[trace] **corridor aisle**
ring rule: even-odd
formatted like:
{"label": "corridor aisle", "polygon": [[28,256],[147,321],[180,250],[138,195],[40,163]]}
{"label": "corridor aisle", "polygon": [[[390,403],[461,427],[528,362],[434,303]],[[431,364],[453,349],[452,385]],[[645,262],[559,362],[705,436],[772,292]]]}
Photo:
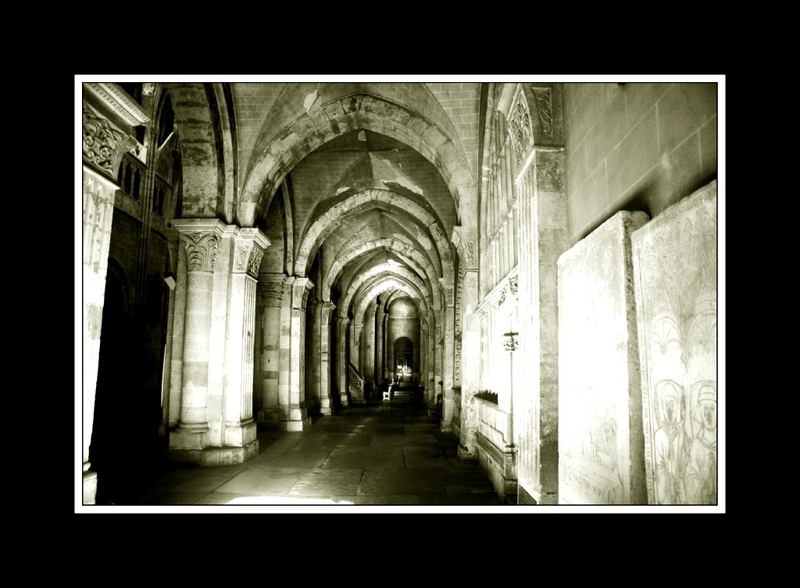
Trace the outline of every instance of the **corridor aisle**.
{"label": "corridor aisle", "polygon": [[307,432],[295,433],[264,431],[259,432],[260,455],[245,464],[212,468],[175,465],[158,477],[138,504],[201,505],[205,504],[252,505],[313,504],[332,505],[500,505],[499,501],[478,462],[464,462],[457,458],[458,441],[452,434],[441,433],[435,425],[429,422],[426,409],[408,404],[406,395],[398,394],[392,402],[350,407],[333,416],[321,416]]}

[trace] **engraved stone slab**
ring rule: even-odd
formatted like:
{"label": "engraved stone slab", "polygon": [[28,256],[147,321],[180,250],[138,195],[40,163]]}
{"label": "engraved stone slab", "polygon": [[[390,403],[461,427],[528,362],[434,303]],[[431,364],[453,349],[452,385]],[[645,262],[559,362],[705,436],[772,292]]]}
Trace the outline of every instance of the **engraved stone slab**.
{"label": "engraved stone slab", "polygon": [[668,209],[648,224],[632,234],[632,241],[642,383],[648,501],[654,504],[713,504],[717,502],[716,341],[717,308],[716,249],[717,225],[717,186],[716,180]]}
{"label": "engraved stone slab", "polygon": [[621,211],[561,256],[558,261],[559,351],[559,502],[565,504],[633,504],[646,502],[641,413],[641,402],[630,243],[630,233],[648,221],[646,213]]}

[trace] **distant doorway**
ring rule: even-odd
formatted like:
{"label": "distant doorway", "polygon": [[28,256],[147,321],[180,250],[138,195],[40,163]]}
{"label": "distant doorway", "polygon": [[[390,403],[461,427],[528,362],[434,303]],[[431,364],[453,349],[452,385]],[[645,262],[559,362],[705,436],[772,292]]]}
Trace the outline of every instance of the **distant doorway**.
{"label": "distant doorway", "polygon": [[408,383],[412,382],[414,361],[414,346],[412,341],[407,337],[400,337],[394,343],[394,373],[395,381],[401,383]]}

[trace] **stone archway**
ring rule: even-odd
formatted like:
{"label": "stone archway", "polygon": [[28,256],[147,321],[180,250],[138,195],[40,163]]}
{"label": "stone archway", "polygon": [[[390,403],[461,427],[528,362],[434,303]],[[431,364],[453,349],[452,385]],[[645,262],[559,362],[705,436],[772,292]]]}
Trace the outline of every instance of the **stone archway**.
{"label": "stone archway", "polygon": [[448,133],[422,116],[404,107],[377,96],[360,94],[341,97],[314,107],[285,127],[263,149],[254,159],[244,183],[237,218],[242,225],[251,226],[268,206],[277,185],[298,162],[323,144],[345,133],[363,129],[386,135],[413,148],[436,167],[450,190],[459,216],[477,217],[477,190],[465,159]]}

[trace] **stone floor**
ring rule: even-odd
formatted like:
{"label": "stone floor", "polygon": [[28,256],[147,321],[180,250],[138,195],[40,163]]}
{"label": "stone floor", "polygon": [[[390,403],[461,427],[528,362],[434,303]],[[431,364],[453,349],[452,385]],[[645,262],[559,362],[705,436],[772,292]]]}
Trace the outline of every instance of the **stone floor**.
{"label": "stone floor", "polygon": [[464,462],[457,458],[458,441],[452,434],[442,433],[429,421],[425,407],[411,406],[403,397],[399,396],[391,402],[346,408],[333,416],[320,416],[308,431],[301,433],[285,433],[263,430],[259,432],[260,452],[258,457],[244,464],[213,468],[173,465],[158,475],[134,502],[149,505],[303,505],[500,505],[499,501],[482,469],[476,462]]}

